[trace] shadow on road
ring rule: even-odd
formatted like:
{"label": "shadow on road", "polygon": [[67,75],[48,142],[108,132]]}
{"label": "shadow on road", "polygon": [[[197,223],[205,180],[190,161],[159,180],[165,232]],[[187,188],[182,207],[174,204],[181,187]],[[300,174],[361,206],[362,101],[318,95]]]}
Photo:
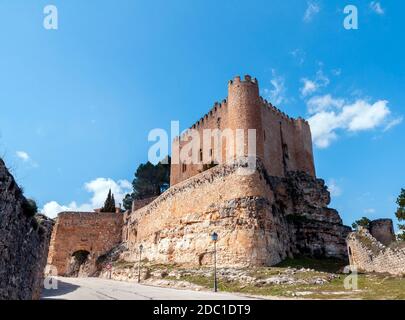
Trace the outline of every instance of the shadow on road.
{"label": "shadow on road", "polygon": [[54,299],[56,299],[53,297],[56,297],[64,295],[72,292],[78,289],[80,287],[79,286],[64,282],[59,279],[57,280],[58,288],[56,289],[47,289],[43,288],[41,298],[41,300]]}

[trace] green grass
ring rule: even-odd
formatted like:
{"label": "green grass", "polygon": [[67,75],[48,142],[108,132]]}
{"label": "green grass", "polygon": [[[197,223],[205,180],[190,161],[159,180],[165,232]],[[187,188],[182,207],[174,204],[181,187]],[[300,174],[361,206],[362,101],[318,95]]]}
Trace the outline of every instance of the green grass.
{"label": "green grass", "polygon": [[[281,297],[289,298],[298,297],[309,299],[368,299],[366,300],[396,299],[405,300],[405,278],[388,277],[381,275],[359,275],[358,286],[358,290],[346,290],[343,283],[344,274],[328,283],[321,285],[265,285],[261,286],[251,285],[245,285],[235,281],[226,282],[218,278],[218,290],[224,292],[237,292],[242,294]],[[207,288],[213,288],[213,278],[199,275],[194,275],[190,276],[185,276],[178,280],[186,281]],[[309,294],[300,295],[301,292],[306,292]]]}
{"label": "green grass", "polygon": [[337,273],[342,271],[344,267],[348,265],[348,261],[341,260],[329,258],[322,259],[318,259],[307,257],[298,257],[300,258],[291,259],[289,258],[276,265],[275,267],[285,268],[288,267],[300,269],[300,268],[313,269],[317,271],[326,272]]}
{"label": "green grass", "polygon": [[[298,272],[293,275],[295,279],[325,278],[325,272],[335,274],[336,278],[324,284],[270,284],[266,285],[250,284],[245,284],[238,281],[224,281],[219,275],[218,280],[218,287],[220,291],[227,292],[238,292],[244,294],[269,296],[290,298],[297,297],[312,299],[368,299],[372,300],[387,299],[396,299],[405,300],[405,278],[389,276],[380,274],[358,274],[358,286],[357,290],[346,290],[344,286],[344,279],[348,275],[341,273],[347,262],[334,259],[318,259],[303,257],[296,259],[288,259],[273,267],[250,268],[247,274],[257,279],[264,279],[281,274],[285,275],[286,268],[307,269],[312,269],[314,271]],[[176,280],[186,281],[207,288],[213,288],[213,276],[208,277],[201,275],[188,275]],[[303,296],[299,293],[305,293]]]}
{"label": "green grass", "polygon": [[[324,299],[369,299],[373,300],[384,299],[398,299],[405,300],[405,278],[391,276],[379,274],[358,274],[358,290],[346,290],[344,287],[344,280],[347,275],[340,272],[347,263],[344,261],[333,259],[317,259],[302,257],[297,259],[288,259],[273,267],[261,267],[240,269],[246,275],[259,279],[265,279],[271,277],[280,275],[292,277],[305,280],[317,278],[326,278],[331,274],[335,274],[335,278],[324,284],[260,284],[254,283],[250,284],[244,283],[238,280],[225,280],[218,272],[218,290],[224,292],[235,292],[250,295],[268,296],[289,298]],[[165,271],[169,274],[172,270],[188,272],[185,274],[178,272],[180,278],[166,275],[165,279],[177,281],[186,281],[203,287],[209,289],[213,289],[214,281],[211,268],[191,269],[177,265],[156,264],[144,263],[144,267],[152,271]],[[122,261],[118,261],[114,263],[114,267],[123,268],[132,268],[134,264]],[[292,274],[286,272],[289,268],[302,269],[300,268],[311,269],[311,271],[299,272]]]}

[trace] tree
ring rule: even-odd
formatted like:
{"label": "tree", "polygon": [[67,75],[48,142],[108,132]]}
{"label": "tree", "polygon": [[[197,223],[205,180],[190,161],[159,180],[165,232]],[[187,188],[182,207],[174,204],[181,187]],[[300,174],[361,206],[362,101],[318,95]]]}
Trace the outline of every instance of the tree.
{"label": "tree", "polygon": [[144,199],[159,195],[168,189],[170,185],[170,164],[171,160],[169,156],[165,161],[159,162],[158,164],[154,165],[148,161],[148,162],[139,165],[134,175],[135,177],[132,183],[133,189],[133,193],[126,195],[123,201],[124,208],[128,210],[131,209],[133,200],[137,200]]}
{"label": "tree", "polygon": [[359,220],[357,220],[352,224],[352,228],[356,230],[357,230],[359,226],[367,228],[369,228],[370,222],[371,222],[367,217],[363,217]]}
{"label": "tree", "polygon": [[104,205],[101,209],[100,211],[103,212],[115,212],[116,209],[114,196],[111,192],[111,189],[110,189],[106,199]]}
{"label": "tree", "polygon": [[[396,204],[397,202],[398,207],[395,214],[399,222],[405,221],[405,189],[402,188],[400,194],[397,199]],[[398,240],[405,241],[405,224],[398,224],[398,226],[401,231],[401,233],[397,235]]]}

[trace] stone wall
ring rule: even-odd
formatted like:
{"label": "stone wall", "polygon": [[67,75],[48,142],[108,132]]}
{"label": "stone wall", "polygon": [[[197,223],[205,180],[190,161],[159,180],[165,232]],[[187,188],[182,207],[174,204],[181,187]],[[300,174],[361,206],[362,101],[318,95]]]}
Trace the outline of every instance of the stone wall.
{"label": "stone wall", "polygon": [[98,258],[112,248],[121,242],[122,236],[123,214],[119,213],[71,212],[63,212],[58,215],[52,235],[48,259],[48,264],[56,267],[58,275],[68,275],[76,252],[83,251],[88,253],[87,260],[85,261],[86,269],[85,271],[86,275],[90,275],[96,271],[96,263]]}
{"label": "stone wall", "polygon": [[14,179],[5,166],[4,162],[0,158],[0,299],[39,299],[43,281],[43,272],[46,264],[46,260],[50,236],[52,231],[53,221],[41,215],[33,215],[21,190],[16,183]]}
{"label": "stone wall", "polygon": [[395,275],[405,275],[405,248],[393,248],[385,246],[371,235],[367,229],[359,227],[359,231],[350,233],[347,239],[347,243],[349,255],[350,265],[357,267],[358,271],[368,272],[389,273]]}
{"label": "stone wall", "polygon": [[[237,129],[244,129],[244,156],[248,153],[247,142],[248,129],[256,129],[256,156],[263,160],[263,164],[270,175],[283,177],[287,171],[303,171],[315,177],[315,173],[310,126],[304,119],[292,119],[261,97],[260,98],[258,81],[246,75],[242,81],[238,76],[228,83],[228,97],[220,103],[215,103],[212,109],[193,125],[181,137],[174,140],[172,150],[181,149],[189,147],[193,131],[199,134],[200,140],[195,147],[197,151],[201,150],[192,163],[182,163],[176,162],[175,153],[172,152],[171,181],[172,186],[203,171],[203,165],[215,161],[225,165],[227,159],[226,156],[231,148],[231,143],[227,138],[226,132],[232,133],[235,141]],[[214,137],[205,137],[203,133],[205,129],[219,129],[224,134],[218,140],[220,145],[216,147]],[[211,145],[211,150],[203,150],[206,144]],[[234,140],[232,154],[235,154],[236,145]],[[217,147],[221,157],[219,160],[216,151]]]}
{"label": "stone wall", "polygon": [[217,262],[221,266],[273,265],[288,257],[300,254],[306,254],[314,256],[347,258],[345,239],[350,229],[342,225],[342,221],[335,210],[327,208],[330,200],[328,192],[322,180],[318,180],[305,173],[291,172],[285,177],[269,176],[263,164],[258,160],[256,173],[248,175],[241,174],[246,164],[237,161],[232,165],[219,165],[173,186],[150,204],[125,216],[124,234],[128,235],[126,244],[129,249],[126,255],[127,259],[135,261],[140,243],[144,244],[143,256],[152,261],[160,263],[177,263],[195,266],[211,263],[213,247],[210,234],[215,231],[219,236],[217,247],[218,253]]}

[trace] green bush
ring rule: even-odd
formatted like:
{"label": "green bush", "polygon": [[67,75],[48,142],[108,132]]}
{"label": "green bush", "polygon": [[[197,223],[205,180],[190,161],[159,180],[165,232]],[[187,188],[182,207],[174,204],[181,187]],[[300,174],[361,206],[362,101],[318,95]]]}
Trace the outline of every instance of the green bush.
{"label": "green bush", "polygon": [[25,199],[22,205],[23,213],[28,217],[32,217],[38,212],[38,208],[36,203],[34,200],[30,199]]}

